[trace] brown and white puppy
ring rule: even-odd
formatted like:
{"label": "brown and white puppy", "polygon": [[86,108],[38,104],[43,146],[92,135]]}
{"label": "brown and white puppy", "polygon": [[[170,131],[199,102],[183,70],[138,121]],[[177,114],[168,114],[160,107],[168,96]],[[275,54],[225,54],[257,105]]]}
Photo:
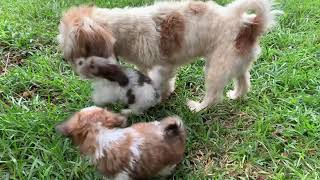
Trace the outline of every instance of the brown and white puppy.
{"label": "brown and white puppy", "polygon": [[[155,66],[163,66],[160,74],[163,78],[161,87],[162,97],[168,96],[174,89],[176,69],[180,66],[191,62],[198,56],[206,58],[205,74],[206,92],[202,102],[188,101],[188,105],[191,110],[198,111],[218,102],[222,98],[223,89],[230,80],[235,79],[235,85],[234,90],[227,93],[231,99],[236,99],[247,93],[250,87],[250,75],[249,71],[252,63],[260,54],[259,38],[274,25],[274,20],[279,11],[272,10],[272,0],[237,0],[223,7],[211,1],[204,2],[198,1],[179,1],[157,2],[152,5],[137,8],[111,9],[84,6],[71,8],[64,14],[59,27],[58,39],[64,53],[64,57],[73,65],[78,57],[98,56],[109,58],[115,58],[115,54],[134,64],[145,74]],[[251,9],[255,14],[247,14]]]}
{"label": "brown and white puppy", "polygon": [[91,157],[97,168],[105,177],[118,180],[139,179],[145,179],[156,176],[163,176],[171,174],[177,164],[181,162],[183,158],[185,147],[186,133],[181,119],[177,117],[167,117],[160,121],[156,121],[147,123],[138,123],[126,128],[122,128],[126,123],[126,118],[118,114],[113,113],[101,108],[92,106],[94,107],[85,108],[75,114],[68,120],[57,126],[56,130],[62,134],[72,139],[73,143],[79,147],[81,153]]}

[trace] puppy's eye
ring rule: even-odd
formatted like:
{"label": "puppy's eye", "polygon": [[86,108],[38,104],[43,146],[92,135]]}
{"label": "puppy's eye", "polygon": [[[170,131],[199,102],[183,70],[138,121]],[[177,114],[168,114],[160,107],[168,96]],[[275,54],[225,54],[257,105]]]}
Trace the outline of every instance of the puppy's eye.
{"label": "puppy's eye", "polygon": [[80,67],[83,63],[83,61],[79,61],[78,64]]}

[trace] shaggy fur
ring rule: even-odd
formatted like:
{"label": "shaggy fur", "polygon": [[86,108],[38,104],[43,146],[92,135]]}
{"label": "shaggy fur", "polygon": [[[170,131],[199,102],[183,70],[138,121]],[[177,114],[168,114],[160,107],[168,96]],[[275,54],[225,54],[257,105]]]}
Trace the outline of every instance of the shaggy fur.
{"label": "shaggy fur", "polygon": [[129,109],[122,110],[122,114],[128,115],[132,113],[137,114],[141,113],[145,110],[161,102],[160,91],[159,85],[161,81],[161,77],[158,72],[159,72],[161,67],[155,66],[154,69],[149,72],[149,76],[147,76],[138,71],[131,68],[126,68],[121,66],[111,58],[108,59],[94,56],[86,58],[78,58],[75,64],[76,70],[83,78],[91,80],[93,85],[93,91],[92,95],[93,101],[96,105],[101,106],[119,101],[124,104],[129,106]]}
{"label": "shaggy fur", "polygon": [[[279,12],[272,9],[272,0],[237,0],[223,7],[211,1],[206,2],[196,1],[182,1],[158,2],[153,5],[139,8],[109,9],[93,7],[75,7],[65,13],[60,24],[59,42],[64,51],[64,55],[72,65],[75,59],[71,57],[95,55],[104,55],[101,50],[105,49],[109,50],[112,44],[116,54],[131,63],[135,64],[142,72],[146,73],[155,66],[164,67],[160,74],[163,78],[161,85],[163,99],[174,90],[174,83],[176,70],[179,66],[192,62],[196,57],[203,56],[206,60],[205,72],[206,92],[202,102],[188,101],[189,108],[195,111],[200,111],[208,106],[216,103],[221,99],[224,87],[230,80],[235,79],[235,88],[227,94],[232,99],[236,99],[247,93],[250,87],[250,66],[260,53],[259,37],[274,25],[274,18]],[[86,52],[79,51],[79,44],[86,44]],[[93,43],[99,37],[103,37],[106,43]],[[80,41],[81,36],[92,36],[91,40],[87,37]],[[251,9],[255,14],[247,14]]]}
{"label": "shaggy fur", "polygon": [[120,128],[126,125],[126,119],[122,116],[97,107],[88,107],[76,113],[68,120],[57,126],[56,129],[59,133],[71,138],[74,144],[79,147],[81,153],[91,157],[97,168],[107,178],[119,180],[138,179],[145,179],[159,175],[169,175],[178,163],[182,161],[185,148],[185,144],[186,134],[181,119],[177,117],[167,117],[162,120],[148,123],[138,123],[126,128]]}

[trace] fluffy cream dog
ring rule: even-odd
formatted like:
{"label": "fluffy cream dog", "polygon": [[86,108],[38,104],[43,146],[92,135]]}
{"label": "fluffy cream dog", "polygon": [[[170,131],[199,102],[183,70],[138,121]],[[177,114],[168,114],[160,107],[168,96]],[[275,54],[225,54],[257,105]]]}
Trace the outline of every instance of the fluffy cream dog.
{"label": "fluffy cream dog", "polygon": [[[259,37],[273,26],[275,16],[279,11],[272,10],[272,0],[237,0],[223,7],[211,1],[206,2],[196,1],[182,1],[158,2],[150,6],[135,8],[118,8],[110,9],[84,6],[71,8],[64,14],[59,27],[60,34],[58,36],[59,43],[63,50],[64,56],[72,65],[74,60],[80,57],[97,56],[108,58],[122,57],[129,62],[135,64],[142,72],[146,73],[155,66],[164,66],[160,73],[163,78],[162,87],[162,98],[168,96],[174,89],[176,69],[180,66],[191,62],[197,57],[204,57],[206,61],[205,71],[206,91],[205,96],[201,102],[188,101],[188,105],[191,110],[199,111],[217,102],[221,99],[224,87],[230,80],[235,79],[235,88],[227,94],[232,99],[236,99],[247,93],[250,87],[250,66],[260,52]],[[251,9],[255,14],[247,14]]]}

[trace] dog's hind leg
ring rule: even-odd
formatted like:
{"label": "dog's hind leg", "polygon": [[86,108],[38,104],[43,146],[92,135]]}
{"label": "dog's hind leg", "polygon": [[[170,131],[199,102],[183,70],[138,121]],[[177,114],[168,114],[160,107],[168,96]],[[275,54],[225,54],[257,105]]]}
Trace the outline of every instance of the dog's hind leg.
{"label": "dog's hind leg", "polygon": [[227,94],[227,95],[230,99],[234,99],[234,100],[239,98],[243,96],[249,91],[250,87],[250,75],[249,71],[246,71],[246,72],[238,76],[234,81],[234,90],[229,91]]}
{"label": "dog's hind leg", "polygon": [[205,80],[206,84],[206,89],[205,96],[201,102],[191,101],[193,100],[188,100],[187,104],[190,110],[197,112],[211,105],[215,104],[221,100],[222,98],[224,88],[227,83],[231,80],[233,75],[234,75],[234,68],[235,68],[232,63],[232,58],[234,58],[223,51],[218,51],[213,54],[213,55],[209,57],[208,61],[209,61],[206,65],[206,76]]}
{"label": "dog's hind leg", "polygon": [[250,89],[250,73],[251,63],[258,58],[261,53],[261,49],[257,44],[246,57],[242,57],[242,59],[240,59],[241,62],[245,62],[240,65],[239,66],[240,72],[239,70],[234,81],[234,90],[227,92],[227,96],[231,99],[237,99],[245,95]]}

